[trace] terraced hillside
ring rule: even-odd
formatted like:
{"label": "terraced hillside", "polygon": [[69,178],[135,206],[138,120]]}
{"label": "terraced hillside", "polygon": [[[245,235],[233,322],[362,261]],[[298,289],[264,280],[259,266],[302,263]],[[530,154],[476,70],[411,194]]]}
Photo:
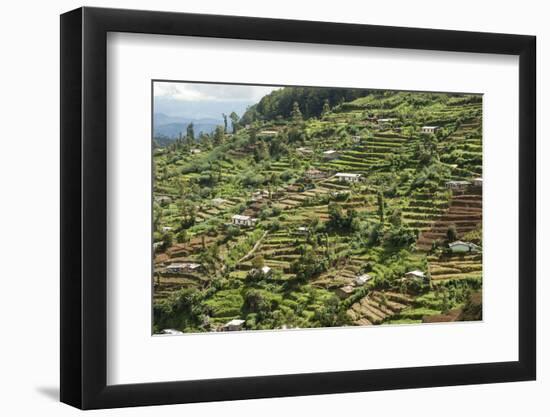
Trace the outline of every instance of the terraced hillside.
{"label": "terraced hillside", "polygon": [[352,319],[355,324],[362,325],[366,325],[379,324],[403,311],[412,304],[413,298],[405,294],[387,291],[383,292],[374,291],[353,304],[347,313]]}
{"label": "terraced hillside", "polygon": [[[479,291],[482,285],[482,175],[481,96],[473,95],[357,90],[283,88],[263,97],[242,116],[231,133],[219,125],[214,133],[194,138],[192,132],[171,144],[154,149],[154,332],[169,328],[187,332],[269,329],[407,323],[418,323],[428,316],[445,315],[449,310],[463,308],[471,291]],[[452,253],[457,240],[468,248],[468,253]]]}
{"label": "terraced hillside", "polygon": [[450,226],[455,226],[459,238],[481,227],[482,221],[482,200],[481,189],[474,187],[470,187],[469,191],[462,193],[453,193],[450,200],[448,207],[430,226],[426,231],[421,233],[416,245],[418,250],[430,250],[433,242],[441,241],[445,239],[448,230]]}

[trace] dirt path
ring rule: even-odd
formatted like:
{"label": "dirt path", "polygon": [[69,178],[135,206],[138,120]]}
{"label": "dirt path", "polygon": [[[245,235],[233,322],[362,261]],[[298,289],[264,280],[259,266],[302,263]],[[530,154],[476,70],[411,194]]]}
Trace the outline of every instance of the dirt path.
{"label": "dirt path", "polygon": [[255,244],[249,252],[236,262],[239,264],[245,261],[252,257],[257,250],[260,246],[265,238],[268,234],[268,231],[265,231],[263,235],[260,238]]}

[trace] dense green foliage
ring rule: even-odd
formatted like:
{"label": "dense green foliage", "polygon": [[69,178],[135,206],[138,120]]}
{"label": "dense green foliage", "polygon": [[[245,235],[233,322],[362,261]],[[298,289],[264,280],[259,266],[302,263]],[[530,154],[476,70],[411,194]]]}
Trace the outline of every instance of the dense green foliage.
{"label": "dense green foliage", "polygon": [[240,122],[246,124],[258,120],[273,120],[290,119],[294,104],[297,103],[304,118],[319,117],[323,112],[327,113],[330,108],[366,95],[370,90],[356,89],[326,88],[298,87],[288,87],[273,91],[271,94],[265,96],[255,105],[251,106],[243,116]]}
{"label": "dense green foliage", "polygon": [[[469,306],[472,318],[478,307],[469,305],[470,296],[481,288],[482,253],[451,254],[447,244],[460,238],[482,246],[481,211],[481,190],[472,187],[460,192],[447,190],[446,181],[470,181],[482,175],[481,96],[346,89],[286,87],[265,96],[240,119],[234,112],[224,115],[226,123],[197,138],[191,124],[183,138],[155,149],[153,219],[155,250],[154,331],[170,328],[188,332],[221,330],[229,320],[242,319],[245,330],[418,322],[428,317]],[[173,271],[168,267],[178,263],[199,265],[198,269]],[[234,223],[233,215],[249,216],[255,221],[245,225]],[[422,133],[423,125],[439,126],[434,133]],[[413,270],[425,274],[423,279],[406,275]],[[339,177],[334,174],[343,173],[358,181]],[[358,277],[367,274],[368,281],[358,282]]]}

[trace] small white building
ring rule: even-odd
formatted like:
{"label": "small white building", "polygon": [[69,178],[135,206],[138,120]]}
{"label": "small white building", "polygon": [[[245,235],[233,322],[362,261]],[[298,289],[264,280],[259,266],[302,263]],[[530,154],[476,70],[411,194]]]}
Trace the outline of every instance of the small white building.
{"label": "small white building", "polygon": [[165,226],[160,229],[164,232],[168,232],[173,230],[173,228],[169,226]]}
{"label": "small white building", "polygon": [[336,159],[340,157],[340,154],[335,150],[327,150],[322,153],[324,159],[328,160],[332,160]]}
{"label": "small white building", "polygon": [[276,130],[261,130],[258,135],[260,136],[264,136],[271,137],[276,136],[279,132]]}
{"label": "small white building", "polygon": [[233,319],[228,322],[222,327],[222,331],[238,331],[242,330],[245,320],[239,319]]}
{"label": "small white building", "polygon": [[155,201],[159,203],[160,204],[169,204],[173,201],[172,200],[170,197],[166,196],[157,196],[156,198],[155,196]]}
{"label": "small white building", "polygon": [[304,147],[300,147],[296,149],[296,152],[302,155],[308,155],[313,153],[313,150],[309,148]]}
{"label": "small white building", "polygon": [[200,270],[201,266],[200,264],[194,263],[172,263],[166,267],[166,272],[173,273],[195,272],[199,270]]}
{"label": "small white building", "polygon": [[395,118],[382,118],[377,120],[377,125],[378,123],[379,128],[388,128],[392,126],[393,124],[397,119]]}
{"label": "small white building", "polygon": [[422,280],[426,279],[426,277],[425,273],[419,270],[415,270],[405,273],[404,277],[405,279],[414,280]]}
{"label": "small white building", "polygon": [[435,133],[439,128],[439,126],[423,126],[421,129],[421,133],[426,134],[435,134]]}
{"label": "small white building", "polygon": [[357,135],[353,135],[351,138],[352,138],[352,142],[355,143],[359,143],[361,140],[362,139],[361,136]]}
{"label": "small white building", "polygon": [[471,183],[467,181],[447,181],[445,184],[447,189],[456,190],[465,190]]}
{"label": "small white building", "polygon": [[355,279],[355,284],[358,285],[363,285],[373,278],[372,277],[372,276],[368,274],[361,274],[363,275],[358,275]]}
{"label": "small white building", "polygon": [[269,197],[269,191],[267,190],[258,190],[253,192],[251,197],[252,201],[254,201],[261,200],[261,199]]}
{"label": "small white building", "polygon": [[463,253],[478,252],[480,248],[476,245],[474,243],[468,242],[458,241],[456,241],[449,244],[449,247],[452,253]]}
{"label": "small white building", "polygon": [[483,181],[481,177],[480,177],[473,179],[473,185],[476,187],[482,187],[483,183]]}
{"label": "small white building", "polygon": [[272,274],[272,268],[268,266],[264,266],[260,268],[255,268],[250,270],[250,274],[255,277],[270,277]]}
{"label": "small white building", "polygon": [[252,216],[240,215],[233,215],[232,218],[232,222],[234,225],[241,226],[250,227],[255,225],[257,221],[257,219],[250,217]]}
{"label": "small white building", "polygon": [[335,176],[339,181],[343,181],[353,183],[360,182],[362,178],[361,174],[351,173],[336,173]]}
{"label": "small white building", "polygon": [[191,150],[190,148],[190,153],[193,154],[197,154],[201,153],[201,150],[197,148],[192,148]]}

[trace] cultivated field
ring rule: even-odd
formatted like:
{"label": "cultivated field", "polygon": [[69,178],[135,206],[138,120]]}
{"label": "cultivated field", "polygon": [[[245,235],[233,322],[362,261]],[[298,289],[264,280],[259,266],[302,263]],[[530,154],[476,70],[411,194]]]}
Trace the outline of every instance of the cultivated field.
{"label": "cultivated field", "polygon": [[[154,151],[154,332],[169,328],[185,332],[234,330],[233,325],[244,330],[411,323],[482,318],[463,314],[463,309],[470,308],[482,286],[482,109],[481,96],[421,93],[363,91],[344,101],[332,102],[323,89],[311,89],[307,96],[299,89],[286,88],[267,97],[241,117],[232,130],[220,128],[210,135],[189,138],[192,133]],[[469,246],[467,252],[454,253],[453,244],[460,241]],[[314,108],[315,98],[323,110],[309,115],[304,109]]]}

